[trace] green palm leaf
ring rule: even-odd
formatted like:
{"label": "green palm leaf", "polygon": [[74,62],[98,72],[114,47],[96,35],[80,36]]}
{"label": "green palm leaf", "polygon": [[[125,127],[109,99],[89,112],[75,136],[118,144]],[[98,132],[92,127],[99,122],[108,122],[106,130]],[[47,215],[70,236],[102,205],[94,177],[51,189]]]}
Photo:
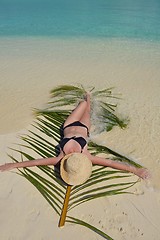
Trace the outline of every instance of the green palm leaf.
{"label": "green palm leaf", "polygon": [[[23,161],[24,158],[32,162],[33,158],[31,153],[27,153],[28,150],[35,152],[42,157],[49,157],[56,156],[59,150],[55,148],[57,146],[61,136],[61,127],[63,123],[72,110],[74,105],[85,95],[85,90],[82,86],[80,87],[69,85],[64,85],[54,88],[51,92],[51,98],[45,109],[40,110],[36,110],[36,120],[32,127],[36,130],[28,131],[28,134],[21,137],[23,142],[18,146],[24,150],[15,149],[13,150],[19,153],[21,159],[16,159],[10,155],[11,159],[16,162],[19,161]],[[99,166],[93,166],[93,170],[90,179],[82,185],[78,186],[72,186],[71,189],[68,211],[88,201],[102,197],[128,193],[127,189],[133,186],[137,181],[134,182],[129,180],[131,175],[123,171],[111,170],[107,168]],[[52,207],[55,212],[60,216],[64,200],[67,187],[61,179],[60,177],[58,167],[53,169],[47,166],[38,166],[36,171],[26,168],[19,170],[19,174],[24,177],[34,185],[41,194]],[[114,102],[120,98],[112,94],[112,89],[110,88],[97,91],[90,89],[94,98],[98,101],[101,108],[101,116],[99,116],[105,124],[107,130],[111,130],[114,126],[125,127],[127,123],[126,119],[122,119],[117,116],[115,112],[117,104]],[[112,155],[112,159],[123,161],[136,166],[142,167],[132,160],[112,150],[105,146],[98,145],[92,142],[89,142],[89,149],[94,155],[101,153]],[[106,239],[110,240],[113,239],[105,233],[86,222],[67,215],[66,223],[68,222],[82,225],[94,231]],[[124,179],[128,179],[128,181],[123,181]]]}
{"label": "green palm leaf", "polygon": [[82,226],[86,227],[95,232],[101,236],[105,239],[109,240],[113,240],[110,236],[100,230],[93,226],[89,224],[84,221],[80,220],[79,219],[68,216],[66,222],[77,224],[81,225]]}

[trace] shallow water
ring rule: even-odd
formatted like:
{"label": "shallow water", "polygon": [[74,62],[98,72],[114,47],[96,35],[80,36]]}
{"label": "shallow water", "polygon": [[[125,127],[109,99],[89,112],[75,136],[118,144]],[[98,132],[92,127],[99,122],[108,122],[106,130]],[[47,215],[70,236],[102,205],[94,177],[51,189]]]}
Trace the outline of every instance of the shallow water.
{"label": "shallow water", "polygon": [[147,0],[111,0],[113,1],[107,0],[50,0],[5,0],[7,1],[0,0],[0,36],[44,36],[67,37],[79,37],[118,38],[127,38],[149,40],[160,40],[160,0],[155,0],[151,1]]}

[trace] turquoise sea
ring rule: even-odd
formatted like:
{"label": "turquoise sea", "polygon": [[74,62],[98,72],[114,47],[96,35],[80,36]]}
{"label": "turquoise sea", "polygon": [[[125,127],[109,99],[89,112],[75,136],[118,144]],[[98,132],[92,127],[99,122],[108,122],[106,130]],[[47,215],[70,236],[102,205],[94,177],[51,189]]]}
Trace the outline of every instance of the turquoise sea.
{"label": "turquoise sea", "polygon": [[77,37],[120,38],[139,39],[153,41],[160,41],[160,0],[84,0],[0,0],[0,36],[40,36],[64,37]]}

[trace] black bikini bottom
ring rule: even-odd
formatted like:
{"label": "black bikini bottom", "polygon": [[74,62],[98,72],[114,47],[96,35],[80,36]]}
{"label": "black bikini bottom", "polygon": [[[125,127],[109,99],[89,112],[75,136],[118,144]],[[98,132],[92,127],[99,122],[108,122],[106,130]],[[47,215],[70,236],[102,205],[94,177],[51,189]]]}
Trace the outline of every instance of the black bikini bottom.
{"label": "black bikini bottom", "polygon": [[87,130],[87,134],[89,137],[89,131],[88,127],[79,121],[76,121],[72,123],[67,125],[68,126],[63,127],[63,132],[64,130],[65,129],[69,127],[76,126],[78,126],[85,127]]}

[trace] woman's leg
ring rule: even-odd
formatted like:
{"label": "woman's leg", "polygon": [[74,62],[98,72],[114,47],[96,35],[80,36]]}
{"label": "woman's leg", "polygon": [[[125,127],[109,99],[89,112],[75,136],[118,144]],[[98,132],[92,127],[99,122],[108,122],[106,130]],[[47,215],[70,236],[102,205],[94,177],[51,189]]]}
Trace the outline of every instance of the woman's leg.
{"label": "woman's leg", "polygon": [[88,104],[87,104],[86,100],[83,101],[78,104],[78,105],[68,117],[64,123],[64,127],[67,126],[67,125],[72,123],[76,121],[80,121],[80,120],[84,114],[86,110]]}
{"label": "woman's leg", "polygon": [[89,130],[91,126],[90,117],[90,95],[88,92],[86,95],[87,106],[84,112],[84,113],[80,119],[80,123],[81,122],[88,127],[88,131]]}

